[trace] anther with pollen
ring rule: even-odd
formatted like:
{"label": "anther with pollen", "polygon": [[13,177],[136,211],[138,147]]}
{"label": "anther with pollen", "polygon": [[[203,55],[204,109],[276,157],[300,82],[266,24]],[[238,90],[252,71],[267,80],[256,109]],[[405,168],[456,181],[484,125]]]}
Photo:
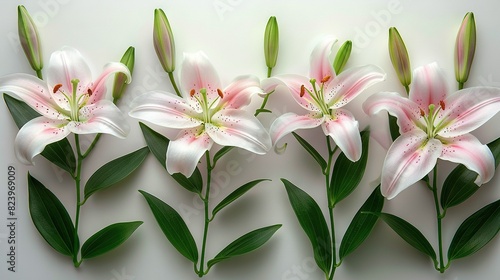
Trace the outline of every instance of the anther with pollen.
{"label": "anther with pollen", "polygon": [[441,100],[439,103],[442,110],[445,110],[445,105],[444,101]]}
{"label": "anther with pollen", "polygon": [[420,114],[422,117],[426,115],[425,114],[424,110],[420,108]]}
{"label": "anther with pollen", "polygon": [[220,98],[224,98],[222,97],[224,96],[222,90],[221,89],[217,89],[217,92]]}
{"label": "anther with pollen", "polygon": [[89,88],[87,91],[88,96],[91,96],[93,93],[91,89]]}
{"label": "anther with pollen", "polygon": [[193,89],[191,89],[190,94],[191,98],[192,97],[195,95],[196,91]]}
{"label": "anther with pollen", "polygon": [[331,76],[329,75],[325,76],[321,81],[321,83],[325,83],[329,81],[331,78]]}
{"label": "anther with pollen", "polygon": [[55,93],[64,85],[60,84],[56,84],[53,89],[53,93]]}
{"label": "anther with pollen", "polygon": [[301,85],[300,92],[300,97],[303,97],[305,94],[305,86],[303,85]]}

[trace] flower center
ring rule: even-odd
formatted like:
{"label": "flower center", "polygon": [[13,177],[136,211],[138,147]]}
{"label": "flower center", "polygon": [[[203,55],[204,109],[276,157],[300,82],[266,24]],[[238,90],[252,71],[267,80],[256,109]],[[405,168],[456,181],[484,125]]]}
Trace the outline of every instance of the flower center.
{"label": "flower center", "polygon": [[435,124],[438,115],[441,110],[445,110],[445,105],[444,101],[440,100],[438,108],[435,104],[430,104],[427,116],[424,110],[420,108],[420,113],[422,117],[423,117],[425,121],[427,126],[426,130],[428,137],[429,138],[433,138],[437,135],[439,124]]}
{"label": "flower center", "polygon": [[205,123],[210,123],[212,115],[213,115],[212,109],[217,106],[216,105],[218,100],[224,97],[223,93],[221,89],[217,89],[218,97],[213,100],[210,100],[207,95],[207,91],[206,88],[201,88],[197,93],[195,89],[191,89],[190,94],[191,97],[195,99],[198,103],[202,111],[203,116],[201,120]]}
{"label": "flower center", "polygon": [[318,88],[316,79],[311,79],[310,81],[313,90],[311,91],[304,86],[306,85],[302,85],[300,91],[300,97],[302,97],[307,93],[313,100],[323,115],[331,115],[331,111],[325,101],[324,96],[324,84],[328,82],[331,78],[331,77],[332,76],[328,75],[321,79],[319,90]]}
{"label": "flower center", "polygon": [[92,94],[92,90],[87,88],[87,92],[82,94],[78,94],[77,91],[78,85],[80,81],[76,79],[71,80],[72,88],[72,92],[70,95],[62,90],[62,84],[56,84],[53,89],[54,94],[58,92],[62,94],[62,95],[67,101],[70,107],[69,112],[69,116],[71,120],[75,121],[79,121],[79,110],[86,105],[89,98]]}

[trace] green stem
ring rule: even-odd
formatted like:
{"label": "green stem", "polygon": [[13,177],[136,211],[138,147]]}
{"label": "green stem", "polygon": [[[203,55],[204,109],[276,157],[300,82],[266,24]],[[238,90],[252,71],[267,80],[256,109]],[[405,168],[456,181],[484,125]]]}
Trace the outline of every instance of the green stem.
{"label": "green stem", "polygon": [[458,85],[458,89],[460,90],[464,88],[464,83],[463,82],[459,82]]}
{"label": "green stem", "polygon": [[270,78],[272,73],[272,69],[274,69],[272,67],[268,67],[267,76],[267,78]]}
{"label": "green stem", "polygon": [[211,220],[209,217],[209,199],[211,180],[211,174],[213,167],[211,164],[209,151],[206,151],[205,155],[206,159],[207,169],[207,184],[205,194],[203,198],[204,206],[205,220],[204,225],[204,229],[202,245],[201,254],[200,264],[200,268],[198,271],[198,276],[201,277],[207,274],[208,270],[204,272],[204,265],[206,248],[208,232],[209,225]]}
{"label": "green stem", "polygon": [[168,75],[171,83],[176,93],[179,97],[183,97],[182,96],[178,88],[173,75],[173,72],[168,72]]}
{"label": "green stem", "polygon": [[434,198],[437,219],[438,235],[439,258],[439,267],[438,271],[443,274],[446,269],[444,265],[443,255],[442,234],[442,222],[443,216],[442,216],[438,197],[437,184],[437,163],[434,168],[433,175],[433,185],[432,189]]}
{"label": "green stem", "polygon": [[409,92],[410,90],[408,85],[405,85],[405,89],[407,94],[409,94]]}
{"label": "green stem", "polygon": [[73,262],[75,267],[79,267],[82,261],[82,260],[78,261],[77,259],[79,251],[79,245],[78,230],[79,224],[80,212],[81,202],[80,204],[81,196],[81,190],[80,186],[81,180],[81,170],[83,158],[80,147],[79,135],[75,133],[75,143],[77,151],[77,167],[75,177],[74,177],[76,189],[76,204],[75,225],[73,235],[74,241],[73,239],[74,244],[73,253]]}
{"label": "green stem", "polygon": [[41,70],[35,70],[36,74],[39,79],[43,80],[43,76]]}
{"label": "green stem", "polygon": [[328,201],[329,215],[331,228],[332,254],[332,260],[331,269],[328,276],[329,280],[333,279],[336,269],[337,265],[336,264],[336,241],[335,232],[334,213],[334,209],[335,205],[331,187],[330,184],[330,177],[332,160],[337,147],[333,149],[330,141],[330,137],[326,135],[326,139],[328,151],[328,161],[326,170],[322,171],[325,176],[325,182],[327,194]]}

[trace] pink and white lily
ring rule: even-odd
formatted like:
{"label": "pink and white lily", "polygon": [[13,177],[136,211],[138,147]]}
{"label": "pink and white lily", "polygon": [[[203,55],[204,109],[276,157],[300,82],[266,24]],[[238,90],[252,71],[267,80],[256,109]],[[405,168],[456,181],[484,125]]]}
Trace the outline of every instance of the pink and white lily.
{"label": "pink and white lily", "polygon": [[378,93],[369,97],[362,106],[367,114],[374,114],[382,110],[386,110],[398,119],[398,123],[401,135],[394,142],[389,149],[382,169],[381,186],[382,194],[389,199],[393,198],[399,193],[425,176],[435,167],[438,158],[449,161],[462,164],[479,175],[474,183],[480,185],[492,179],[495,169],[494,158],[489,148],[481,143],[476,137],[469,133],[484,124],[500,110],[500,89],[485,87],[475,87],[461,90],[449,95],[444,77],[436,62],[416,69],[408,98],[402,96],[397,93],[387,92]]}
{"label": "pink and white lily", "polygon": [[166,162],[167,171],[171,174],[180,173],[186,176],[191,176],[198,162],[205,152],[211,149],[214,142],[223,146],[232,146],[239,147],[258,154],[265,154],[271,148],[271,141],[268,133],[255,116],[241,109],[249,104],[254,93],[261,94],[260,81],[254,76],[242,76],[237,78],[223,90],[217,73],[205,54],[201,52],[192,54],[185,54],[181,72],[181,84],[182,98],[172,93],[157,91],[148,92],[134,99],[131,106],[130,116],[165,127],[176,129],[181,129],[176,139],[170,142],[167,149]]}
{"label": "pink and white lily", "polygon": [[34,76],[26,74],[13,74],[0,78],[0,91],[10,93],[22,100],[41,115],[26,123],[20,130],[15,139],[15,154],[23,164],[32,164],[34,157],[43,151],[46,145],[63,139],[72,132],[76,134],[107,133],[124,139],[130,130],[125,117],[121,112],[111,101],[104,99],[106,91],[105,82],[110,75],[119,72],[124,73],[130,82],[131,78],[130,73],[126,66],[121,63],[109,63],[104,67],[104,71],[96,80],[92,80],[90,68],[77,50],[69,47],[65,47],[51,55],[47,71],[47,82]]}
{"label": "pink and white lily", "polygon": [[354,99],[365,89],[372,85],[385,79],[385,74],[380,68],[371,65],[354,68],[346,70],[337,76],[329,58],[333,44],[337,41],[332,38],[326,38],[317,45],[311,54],[310,77],[290,74],[273,77],[263,81],[263,88],[268,92],[274,89],[279,85],[287,86],[296,102],[310,113],[304,115],[300,115],[290,112],[284,114],[276,119],[271,126],[270,131],[271,137],[274,144],[286,135],[298,129],[312,128],[321,126],[325,135],[330,136],[351,161],[358,161],[361,155],[361,139],[359,133],[358,123],[352,113],[342,107]]}

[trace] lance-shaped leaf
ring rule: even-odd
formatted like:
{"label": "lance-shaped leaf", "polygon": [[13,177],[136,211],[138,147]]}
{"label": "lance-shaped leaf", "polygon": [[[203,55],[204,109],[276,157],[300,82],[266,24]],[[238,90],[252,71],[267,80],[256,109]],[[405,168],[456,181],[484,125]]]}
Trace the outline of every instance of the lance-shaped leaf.
{"label": "lance-shaped leaf", "polygon": [[379,218],[375,215],[366,214],[365,212],[380,213],[384,204],[384,198],[380,191],[380,186],[378,186],[372,193],[358,211],[351,222],[342,239],[339,251],[340,262],[349,254],[359,247],[370,234],[378,219]]}
{"label": "lance-shaped leaf", "polygon": [[[67,138],[65,138],[57,142],[47,145],[41,155],[54,164],[73,175],[76,168],[76,159],[72,148]],[[4,93],[3,97],[11,115],[18,128],[20,128],[26,123],[32,119],[40,115],[25,103]]]}
{"label": "lance-shaped leaf", "polygon": [[240,187],[234,191],[225,198],[214,208],[212,212],[212,216],[213,216],[225,207],[240,197],[252,188],[258,184],[263,181],[271,181],[268,179],[258,179],[260,180],[255,180],[245,184]]}
{"label": "lance-shaped leaf", "polygon": [[319,154],[319,152],[304,139],[294,132],[292,132],[292,134],[307,152],[314,158],[321,168],[322,171],[326,169],[327,168],[327,164],[323,157]]}
{"label": "lance-shaped leaf", "polygon": [[280,224],[277,225],[269,226],[252,231],[240,237],[231,243],[221,251],[211,260],[207,264],[208,268],[212,267],[215,264],[224,260],[250,252],[257,249],[266,243],[274,234],[281,226]]}
{"label": "lance-shaped leaf", "polygon": [[187,177],[181,173],[176,173],[171,175],[179,184],[187,190],[198,194],[201,194],[203,185],[203,179],[201,173],[197,167],[196,167],[193,173],[190,177]]}
{"label": "lance-shaped leaf", "polygon": [[107,163],[100,168],[90,177],[85,186],[84,192],[85,200],[87,200],[93,193],[110,187],[124,179],[140,166],[149,153],[148,146],[140,149]]}
{"label": "lance-shaped leaf", "polygon": [[234,146],[225,146],[223,147],[215,153],[213,160],[213,168],[220,159],[221,158],[226,154],[234,148]]}
{"label": "lance-shaped leaf", "polygon": [[500,230],[500,199],[479,210],[464,221],[460,226],[454,236],[448,251],[448,258],[450,261],[456,259],[468,256],[476,252],[482,248],[494,238]]}
{"label": "lance-shaped leaf", "polygon": [[39,232],[49,245],[59,252],[68,256],[72,256],[76,254],[74,251],[75,246],[74,233],[74,226],[68,213],[63,205],[56,196],[41,183],[29,174],[28,175],[29,210],[33,223]]}
{"label": "lance-shaped leaf", "polygon": [[332,263],[332,243],[327,224],[321,210],[318,205],[311,196],[285,179],[281,179],[286,189],[292,207],[302,228],[307,235],[314,251],[314,257],[318,266],[325,274],[329,273]]}
{"label": "lance-shaped leaf", "polygon": [[143,222],[141,221],[130,222],[116,223],[108,226],[99,231],[90,237],[83,245],[81,251],[81,255],[82,259],[87,259],[95,257],[103,254],[108,252],[117,247],[126,241],[133,233]]}
{"label": "lance-shaped leaf", "polygon": [[413,247],[430,257],[434,262],[434,264],[437,264],[436,254],[433,248],[429,242],[425,237],[418,229],[408,222],[394,215],[386,213],[376,213],[368,212],[371,214],[375,214],[380,218],[388,225],[404,240]]}
{"label": "lance-shaped leaf", "polygon": [[[460,204],[466,200],[476,192],[480,188],[474,182],[478,176],[477,173],[468,169],[463,165],[458,165],[448,176],[444,182],[441,197],[441,204],[444,209]],[[498,167],[500,160],[500,138],[499,138],[487,144],[495,159],[496,168]]]}
{"label": "lance-shaped leaf", "polygon": [[144,191],[139,191],[145,198],[149,205],[158,224],[169,241],[182,255],[191,261],[196,264],[198,260],[198,253],[196,244],[194,239],[186,224],[182,218],[174,209],[164,202],[156,197]]}
{"label": "lance-shaped leaf", "polygon": [[338,157],[333,168],[330,186],[332,188],[330,192],[329,203],[330,207],[332,207],[349,195],[355,190],[360,183],[365,171],[367,163],[369,147],[370,132],[368,129],[361,132],[362,150],[361,158],[357,161],[353,162],[346,157],[344,153],[341,153]]}

